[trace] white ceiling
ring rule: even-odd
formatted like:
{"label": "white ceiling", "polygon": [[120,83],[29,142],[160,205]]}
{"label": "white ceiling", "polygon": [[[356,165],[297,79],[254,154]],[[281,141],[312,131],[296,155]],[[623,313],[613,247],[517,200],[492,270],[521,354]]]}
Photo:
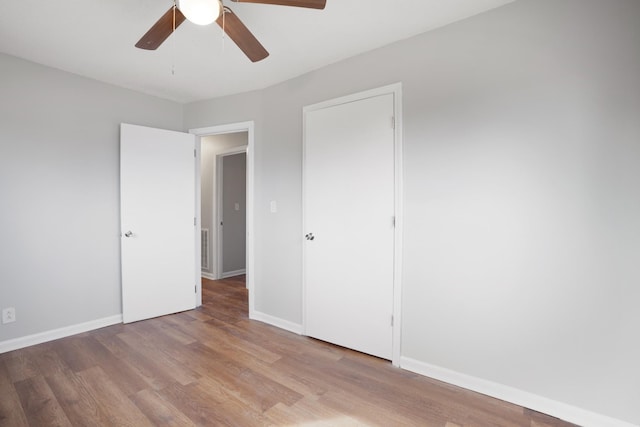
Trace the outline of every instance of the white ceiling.
{"label": "white ceiling", "polygon": [[0,17],[0,51],[49,66],[160,97],[181,102],[189,102],[264,88],[348,57],[392,43],[508,3],[514,0],[328,0],[325,11],[259,4],[241,4],[224,0],[270,52],[270,56],[261,62],[251,63],[230,39],[222,37],[223,33],[216,24],[201,27],[186,21],[157,51],[146,51],[133,47],[138,40],[173,3],[169,0],[19,0],[3,2]]}

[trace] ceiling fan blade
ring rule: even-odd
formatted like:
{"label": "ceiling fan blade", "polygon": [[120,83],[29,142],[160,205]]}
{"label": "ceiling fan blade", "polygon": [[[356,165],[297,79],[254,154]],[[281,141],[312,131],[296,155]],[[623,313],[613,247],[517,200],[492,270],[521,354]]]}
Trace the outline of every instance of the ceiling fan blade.
{"label": "ceiling fan blade", "polygon": [[254,3],[267,4],[298,7],[318,9],[324,9],[326,5],[326,0],[231,0],[235,2],[248,3]]}
{"label": "ceiling fan blade", "polygon": [[224,12],[216,21],[218,24],[225,32],[245,54],[252,62],[256,62],[265,58],[270,55],[262,45],[242,22],[229,8],[225,7]]}
{"label": "ceiling fan blade", "polygon": [[[145,34],[135,45],[138,48],[149,50],[155,50],[171,35],[174,30],[174,7],[171,7]],[[185,17],[179,9],[175,8],[175,28],[185,21]]]}

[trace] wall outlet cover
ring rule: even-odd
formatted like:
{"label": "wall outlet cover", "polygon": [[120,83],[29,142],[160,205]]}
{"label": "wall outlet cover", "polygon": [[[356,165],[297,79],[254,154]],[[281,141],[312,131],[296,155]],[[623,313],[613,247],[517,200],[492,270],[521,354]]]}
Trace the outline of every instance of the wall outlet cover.
{"label": "wall outlet cover", "polygon": [[11,307],[2,310],[2,323],[4,324],[11,323],[16,321],[15,310],[15,308]]}

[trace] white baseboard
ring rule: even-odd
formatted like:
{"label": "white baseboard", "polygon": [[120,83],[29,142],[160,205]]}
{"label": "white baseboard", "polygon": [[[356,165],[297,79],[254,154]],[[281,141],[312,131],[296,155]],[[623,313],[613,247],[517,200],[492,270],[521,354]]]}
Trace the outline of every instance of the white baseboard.
{"label": "white baseboard", "polygon": [[212,280],[216,280],[216,278],[213,274],[206,272],[201,272],[201,277],[207,279]]}
{"label": "white baseboard", "polygon": [[257,311],[249,312],[249,318],[253,320],[257,320],[288,331],[296,334],[301,335],[303,330],[302,325],[298,324],[282,319],[263,313]]}
{"label": "white baseboard", "polygon": [[38,344],[66,337],[116,324],[122,323],[123,319],[121,314],[112,316],[83,323],[69,326],[22,337],[0,342],[0,354]]}
{"label": "white baseboard", "polygon": [[400,367],[406,370],[470,390],[527,408],[585,427],[639,427],[633,424],[550,399],[514,388],[433,365],[402,356],[400,362]]}
{"label": "white baseboard", "polygon": [[225,278],[233,277],[236,276],[244,274],[246,274],[246,269],[239,269],[241,270],[237,270],[228,272],[223,272],[221,277],[224,279]]}

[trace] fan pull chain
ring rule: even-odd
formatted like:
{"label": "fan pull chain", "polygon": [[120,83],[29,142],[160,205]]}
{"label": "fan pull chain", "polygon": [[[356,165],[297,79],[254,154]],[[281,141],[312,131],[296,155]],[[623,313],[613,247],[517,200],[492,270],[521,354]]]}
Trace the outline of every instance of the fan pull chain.
{"label": "fan pull chain", "polygon": [[223,7],[222,12],[222,28],[223,32],[222,39],[222,52],[224,56],[226,45],[226,32],[225,28],[226,12]]}
{"label": "fan pull chain", "polygon": [[[175,76],[175,55],[176,51],[175,44],[175,37],[172,37],[172,41],[171,66],[171,74]],[[172,36],[175,32],[176,28],[176,11],[177,7],[176,0],[174,0],[173,9]]]}

